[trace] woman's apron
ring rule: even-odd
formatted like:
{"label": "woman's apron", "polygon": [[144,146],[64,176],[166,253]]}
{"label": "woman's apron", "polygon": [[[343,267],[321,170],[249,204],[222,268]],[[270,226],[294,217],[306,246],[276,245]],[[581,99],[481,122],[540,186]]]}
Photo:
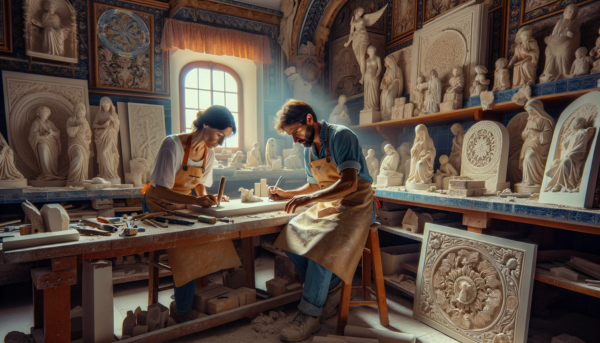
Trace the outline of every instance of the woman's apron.
{"label": "woman's apron", "polygon": [[[242,265],[231,239],[195,245],[167,249],[168,258],[176,287],[180,287],[197,278],[225,269],[233,268]],[[182,166],[176,175],[172,190],[181,194],[190,195],[192,190],[199,185],[205,170],[208,150],[206,146],[202,168],[187,166],[191,144],[191,133],[187,139]],[[145,194],[146,203],[152,213],[161,212],[168,210],[176,210],[185,209],[186,205],[168,203],[156,196],[156,188],[150,185]]]}
{"label": "woman's apron", "polygon": [[[309,258],[331,271],[347,283],[351,283],[357,265],[361,258],[368,235],[373,213],[373,195],[371,183],[359,177],[357,190],[343,198],[333,202],[320,202],[292,219],[284,229],[275,242],[275,247]],[[336,166],[330,155],[328,129],[327,134],[327,157],[313,162],[312,153],[309,153],[309,165],[313,175],[321,189],[329,187],[341,179]]]}

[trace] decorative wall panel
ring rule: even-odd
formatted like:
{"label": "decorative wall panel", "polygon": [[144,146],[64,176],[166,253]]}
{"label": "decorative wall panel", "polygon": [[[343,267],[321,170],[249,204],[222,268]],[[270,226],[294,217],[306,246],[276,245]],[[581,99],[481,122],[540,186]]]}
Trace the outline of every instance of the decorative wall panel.
{"label": "decorative wall panel", "polygon": [[164,107],[160,105],[153,105],[132,103],[128,103],[129,133],[131,152],[131,159],[140,158],[146,159],[152,165],[153,165],[163,140],[166,136],[164,112]]}
{"label": "decorative wall panel", "polygon": [[524,25],[555,14],[563,11],[569,4],[574,3],[581,5],[592,2],[594,0],[575,0],[571,1],[549,0],[521,0],[521,20],[520,24]]}
{"label": "decorative wall panel", "polygon": [[469,343],[518,343],[527,341],[530,305],[532,296],[537,246],[501,238],[473,233],[466,231],[428,223],[425,227],[418,271],[413,314],[414,318],[462,342]]}
{"label": "decorative wall panel", "polygon": [[391,31],[391,41],[407,36],[416,30],[417,18],[417,0],[393,0]]}
{"label": "decorative wall panel", "polygon": [[426,23],[439,16],[453,9],[458,6],[471,0],[424,0],[423,7],[423,22]]}

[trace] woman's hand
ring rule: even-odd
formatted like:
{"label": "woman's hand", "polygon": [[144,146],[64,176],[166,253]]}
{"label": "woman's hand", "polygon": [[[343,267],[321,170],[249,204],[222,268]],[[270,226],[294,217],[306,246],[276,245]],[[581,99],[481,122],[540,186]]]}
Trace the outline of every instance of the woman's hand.
{"label": "woman's hand", "polygon": [[217,197],[213,195],[205,195],[197,198],[195,204],[201,207],[206,208],[213,206],[217,204]]}
{"label": "woman's hand", "polygon": [[296,209],[300,207],[308,206],[310,204],[314,202],[312,195],[296,195],[298,196],[294,196],[288,203],[287,202],[285,208],[285,212],[290,213],[295,213]]}
{"label": "woman's hand", "polygon": [[[228,196],[224,195],[222,195],[221,200],[223,202],[229,202],[230,200],[230,198]],[[214,197],[217,198],[218,198],[218,194],[215,194]]]}
{"label": "woman's hand", "polygon": [[280,200],[287,199],[291,198],[291,197],[287,195],[286,191],[283,190],[279,188],[276,188],[273,186],[269,187],[268,188],[268,192],[272,200]]}

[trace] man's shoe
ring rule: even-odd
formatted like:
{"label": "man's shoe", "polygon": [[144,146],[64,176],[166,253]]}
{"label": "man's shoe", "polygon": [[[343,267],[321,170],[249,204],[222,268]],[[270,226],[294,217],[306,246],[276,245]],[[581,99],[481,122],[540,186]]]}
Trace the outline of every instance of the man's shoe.
{"label": "man's shoe", "polygon": [[322,314],[320,318],[320,322],[322,323],[336,315],[338,311],[338,306],[340,302],[341,296],[341,291],[343,283],[340,281],[338,285],[328,292],[328,295],[325,303],[322,309]]}
{"label": "man's shoe", "polygon": [[306,339],[318,332],[320,328],[319,318],[310,316],[303,313],[299,311],[289,325],[281,330],[280,335],[280,339],[284,342],[298,342]]}

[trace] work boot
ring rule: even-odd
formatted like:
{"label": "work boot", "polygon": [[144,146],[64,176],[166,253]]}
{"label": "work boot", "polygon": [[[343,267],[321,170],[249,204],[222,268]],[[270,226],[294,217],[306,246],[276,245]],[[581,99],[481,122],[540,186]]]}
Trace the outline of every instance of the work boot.
{"label": "work boot", "polygon": [[320,322],[323,323],[337,314],[341,297],[341,291],[343,283],[340,281],[338,285],[328,292],[328,295],[325,303],[322,309],[322,313],[320,318]]}
{"label": "work boot", "polygon": [[280,335],[280,339],[285,342],[298,342],[306,339],[320,330],[319,318],[310,316],[299,311],[289,325],[281,330]]}

